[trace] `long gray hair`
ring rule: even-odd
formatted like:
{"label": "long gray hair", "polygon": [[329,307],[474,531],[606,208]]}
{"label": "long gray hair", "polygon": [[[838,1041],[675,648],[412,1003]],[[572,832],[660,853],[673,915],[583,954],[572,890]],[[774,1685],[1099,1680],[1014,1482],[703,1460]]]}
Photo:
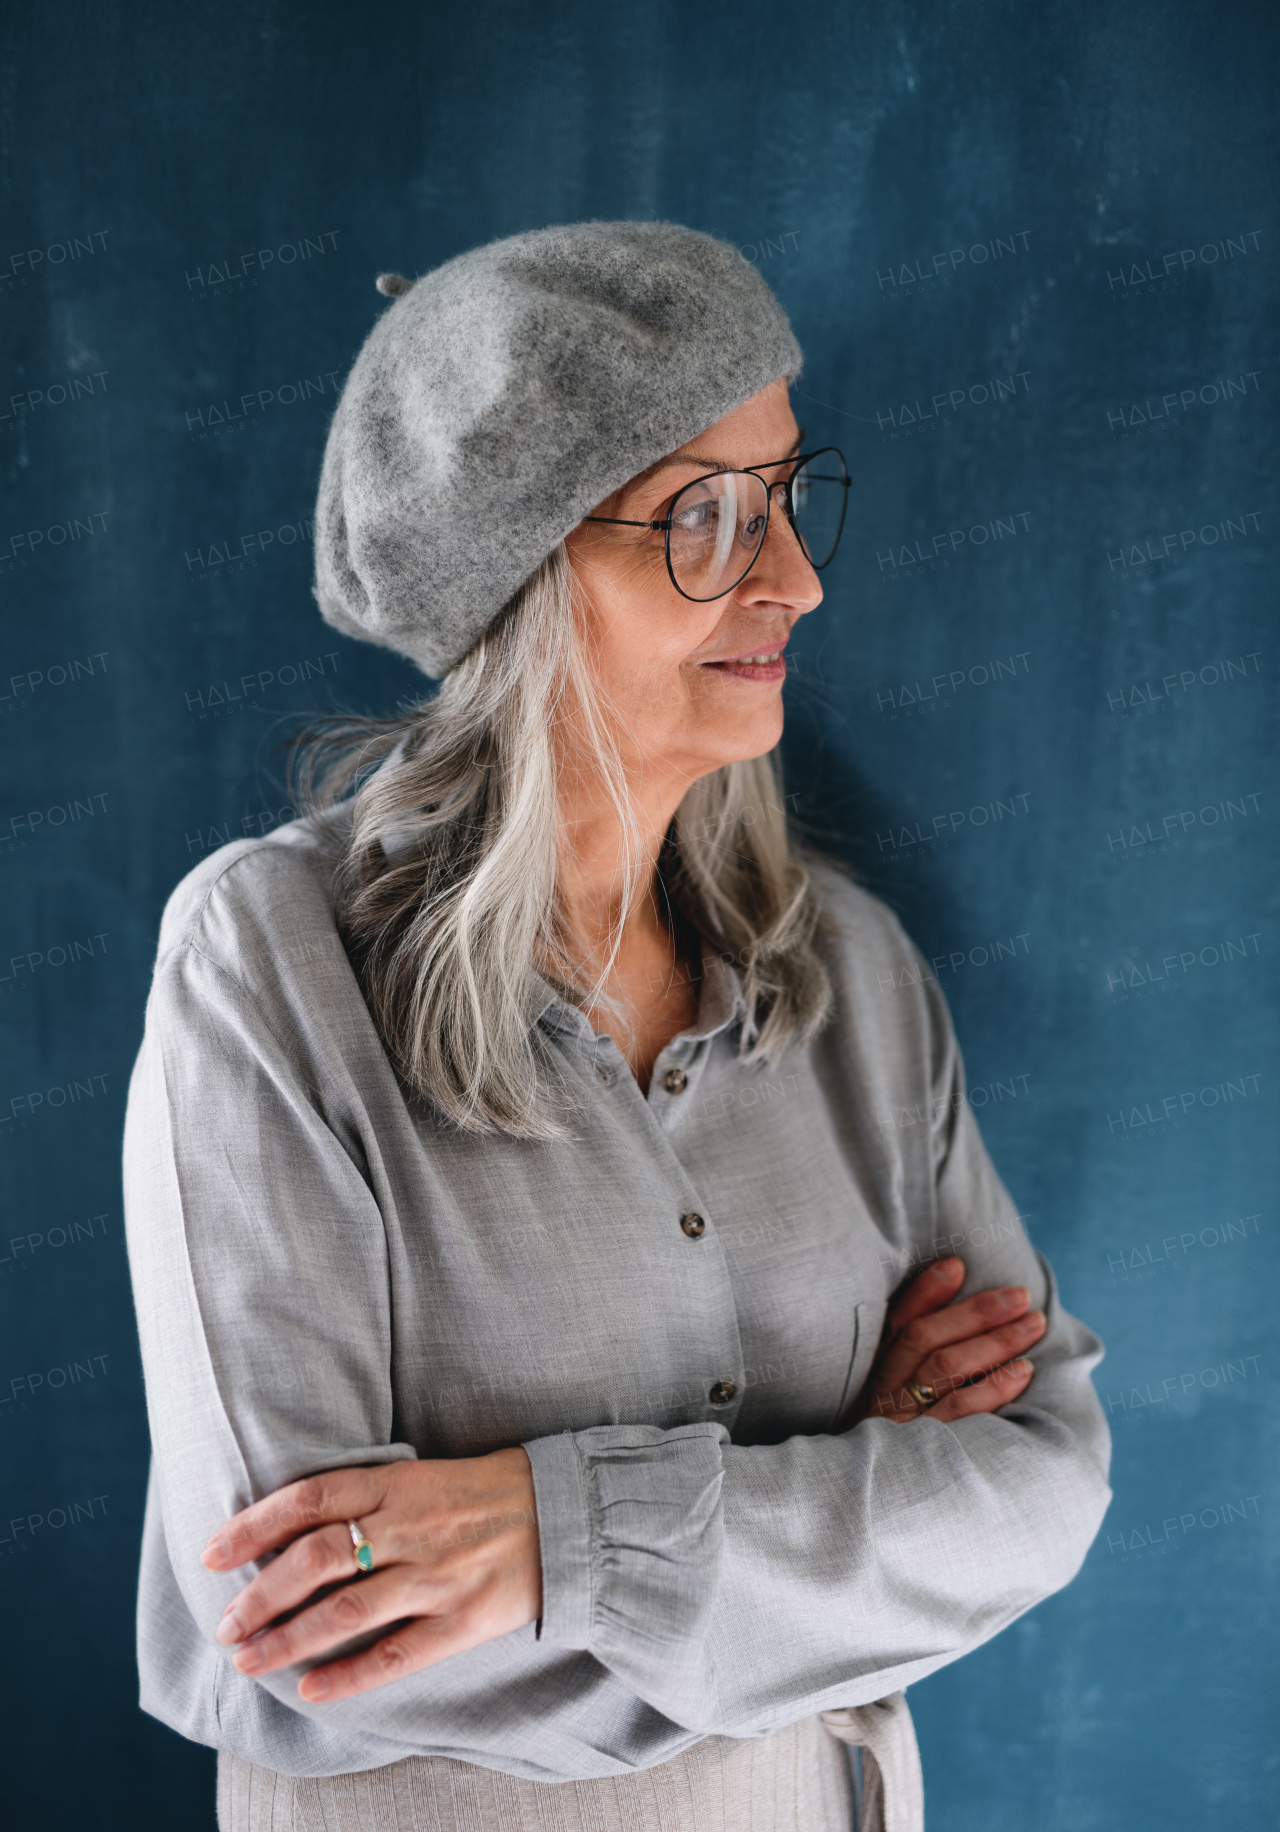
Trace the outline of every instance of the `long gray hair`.
{"label": "long gray hair", "polygon": [[[647,884],[637,822],[610,715],[596,682],[569,557],[562,545],[549,557],[429,699],[393,718],[328,720],[301,738],[295,793],[303,812],[318,813],[350,799],[352,816],[335,877],[338,924],[382,1040],[401,1078],[458,1129],[540,1140],[568,1136],[533,1033],[538,977],[576,1006],[627,1014],[607,992],[626,914]],[[660,856],[660,879],[668,904],[742,973],[747,1011],[739,1047],[744,1060],[773,1062],[811,1036],[827,1016],[832,992],[818,944],[824,924],[813,883],[789,836],[776,762],[767,757],[724,767],[692,784],[680,804]],[[605,786],[624,836],[617,919],[601,966],[592,974],[570,932],[557,888],[564,838],[555,736],[572,721],[576,752]]]}

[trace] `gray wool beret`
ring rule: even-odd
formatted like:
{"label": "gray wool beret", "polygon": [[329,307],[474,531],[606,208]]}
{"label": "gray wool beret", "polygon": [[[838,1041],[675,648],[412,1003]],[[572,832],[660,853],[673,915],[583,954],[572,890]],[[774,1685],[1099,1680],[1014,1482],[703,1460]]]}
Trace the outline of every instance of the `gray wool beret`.
{"label": "gray wool beret", "polygon": [[798,375],[802,357],[785,314],[766,282],[735,248],[708,235],[667,223],[590,222],[523,233],[467,252],[411,284],[385,275],[379,288],[395,297],[367,339],[344,386],[327,440],[315,522],[316,594],[324,619],[344,633],[397,650],[435,677],[447,673],[570,530],[610,493],[781,376]]}

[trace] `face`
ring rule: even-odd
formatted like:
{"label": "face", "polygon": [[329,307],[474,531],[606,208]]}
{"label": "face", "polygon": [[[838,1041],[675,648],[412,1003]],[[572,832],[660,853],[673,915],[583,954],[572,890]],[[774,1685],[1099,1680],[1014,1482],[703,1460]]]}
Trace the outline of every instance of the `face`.
{"label": "face", "polygon": [[[638,787],[679,797],[688,783],[729,763],[761,756],[777,745],[783,726],[782,685],[786,671],[784,651],[797,620],[820,603],[823,590],[786,517],[778,492],[771,510],[766,539],[751,571],[728,595],[710,602],[696,603],[677,593],[666,570],[663,534],[647,529],[582,523],[565,543],[584,597],[600,687],[618,712],[623,759]],[[773,383],[600,505],[595,514],[643,522],[665,519],[676,491],[712,470],[737,469],[784,458],[801,448],[785,380]],[[788,475],[782,467],[764,474],[769,484]]]}

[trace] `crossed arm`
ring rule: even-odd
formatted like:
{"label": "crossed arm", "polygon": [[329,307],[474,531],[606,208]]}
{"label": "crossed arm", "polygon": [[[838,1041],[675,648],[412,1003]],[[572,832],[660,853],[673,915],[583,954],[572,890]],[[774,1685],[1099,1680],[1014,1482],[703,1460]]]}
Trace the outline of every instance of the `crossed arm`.
{"label": "crossed arm", "polygon": [[[964,1241],[970,1284],[1013,1287],[1008,1310],[982,1289],[958,1299],[967,1268],[941,1262],[899,1294],[851,1430],[738,1446],[721,1423],[602,1426],[532,1438],[487,1457],[421,1460],[396,1428],[384,1221],[337,1087],[337,1124],[305,1082],[287,1012],[271,1015],[292,1042],[286,1051],[231,971],[192,948],[164,966],[131,1090],[126,1145],[126,1213],[155,1451],[144,1692],[157,1716],[212,1737],[238,1712],[246,1742],[269,1753],[279,1738],[309,1739],[302,1759],[320,1764],[423,1750],[499,1755],[551,1780],[604,1771],[703,1734],[756,1735],[813,1711],[874,1700],[971,1650],[1074,1576],[1106,1507],[1107,1430],[1088,1378],[1102,1345],[1063,1308],[983,1150],[967,1106],[948,1095],[946,1135],[933,1139],[933,1193],[916,1192],[920,1237]],[[355,1520],[374,1548],[374,1574],[357,1578],[346,1522]],[[931,1055],[933,1083],[959,1087],[959,1059],[940,1043]],[[208,1639],[218,1633],[235,1662],[207,1661]],[[922,1415],[906,1381],[939,1396]],[[579,1728],[598,1701],[605,1730]],[[376,1090],[377,1063],[355,1065]]]}
{"label": "crossed arm", "polygon": [[[332,1702],[382,1685],[525,1626],[542,1614],[542,1563],[532,1465],[526,1452],[518,1446],[475,1458],[413,1461],[335,1470],[288,1485],[234,1516],[213,1535],[202,1557],[207,1570],[227,1572],[280,1551],[229,1605],[215,1633],[241,1673],[257,1678],[298,1663],[318,1661],[299,1681],[298,1695],[309,1703]],[[878,1355],[855,1415],[856,1423],[878,1417],[907,1427],[926,1411],[907,1383],[938,1396],[928,1415],[942,1424],[993,1411],[1018,1398],[1030,1385],[1035,1369],[1020,1357],[1043,1336],[1047,1322],[1023,1286],[997,1287],[952,1303],[964,1280],[965,1264],[954,1255],[929,1267],[903,1289],[888,1314]],[[356,1522],[373,1549],[374,1570],[364,1577],[355,1565],[348,1522]],[[378,1640],[353,1654],[325,1662],[332,1649],[381,1630]]]}

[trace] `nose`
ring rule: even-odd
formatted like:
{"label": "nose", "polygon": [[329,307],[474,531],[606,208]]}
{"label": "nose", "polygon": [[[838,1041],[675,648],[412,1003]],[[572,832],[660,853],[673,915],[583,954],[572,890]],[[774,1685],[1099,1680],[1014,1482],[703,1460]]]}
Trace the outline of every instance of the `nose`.
{"label": "nose", "polygon": [[783,505],[775,498],[772,504],[765,538],[752,568],[732,594],[741,605],[758,609],[777,605],[797,618],[813,610],[823,601],[823,590],[819,577],[810,563]]}

